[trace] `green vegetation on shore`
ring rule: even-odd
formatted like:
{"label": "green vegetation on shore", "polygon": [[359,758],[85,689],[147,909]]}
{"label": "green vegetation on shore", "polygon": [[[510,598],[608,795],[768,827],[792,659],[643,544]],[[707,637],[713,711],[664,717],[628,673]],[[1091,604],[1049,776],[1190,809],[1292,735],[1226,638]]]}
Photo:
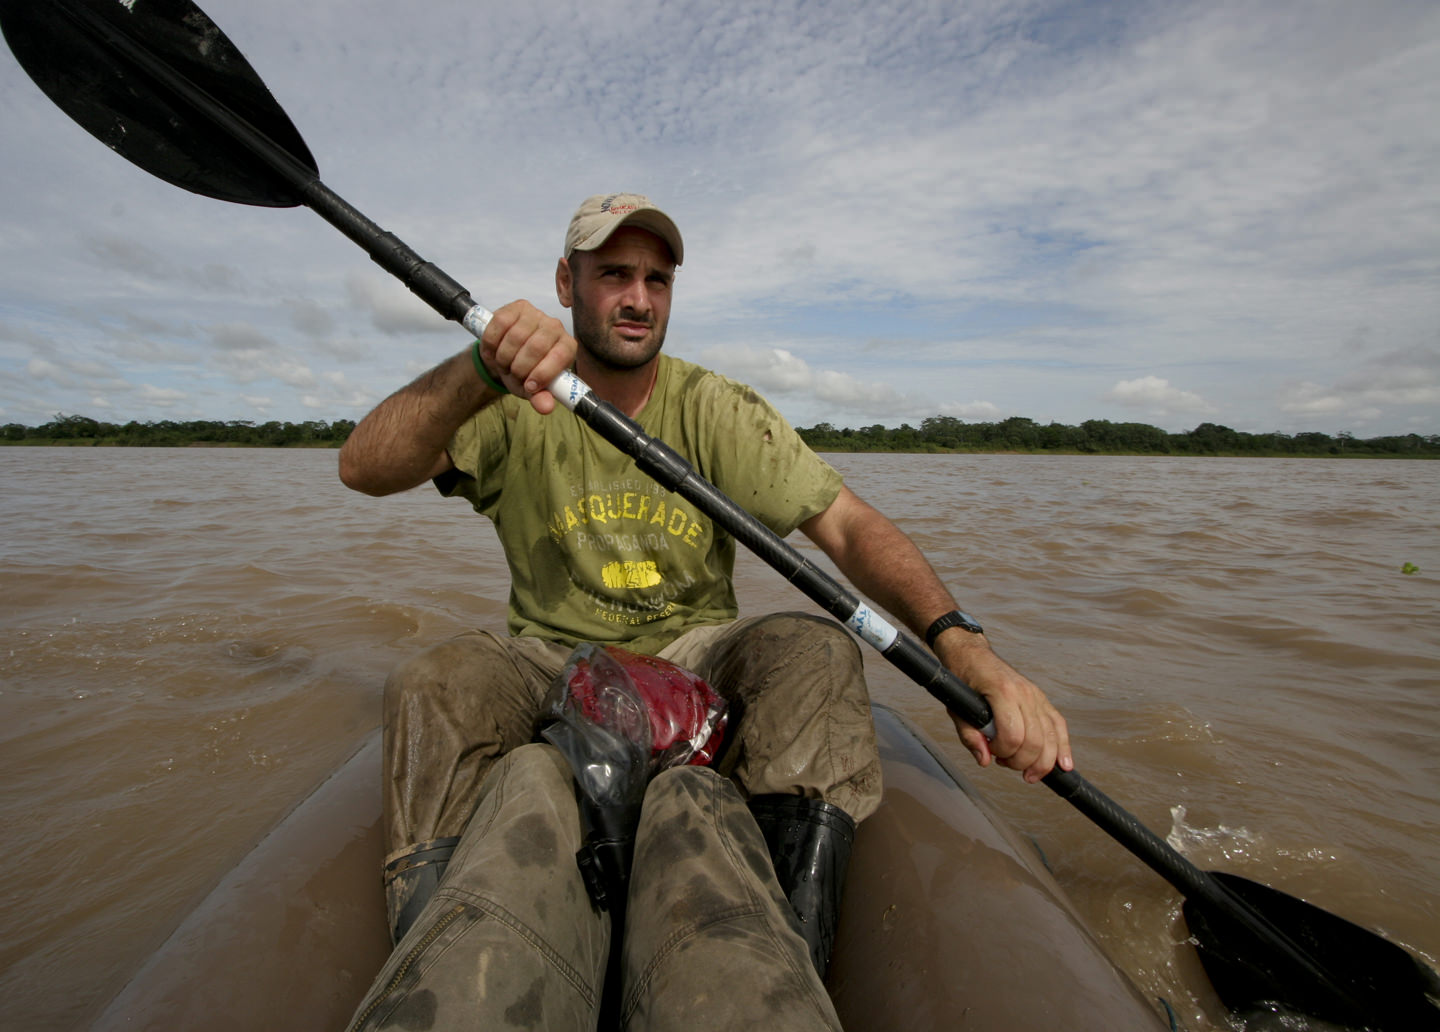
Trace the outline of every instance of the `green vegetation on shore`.
{"label": "green vegetation on shore", "polygon": [[[1044,426],[1021,416],[1000,421],[969,423],[954,417],[936,416],[924,419],[920,426],[837,428],[828,423],[796,429],[817,452],[1007,452],[1072,454],[1285,456],[1440,458],[1440,435],[1395,435],[1361,439],[1345,431],[1333,436],[1319,432],[1254,434],[1207,422],[1182,433],[1170,433],[1147,424],[1089,420],[1076,427],[1052,422]],[[53,420],[34,428],[11,422],[0,428],[0,443],[18,445],[182,447],[195,446],[305,447],[338,447],[355,427],[353,420],[289,422],[215,421],[171,421],[108,423],[83,416],[58,414]]]}
{"label": "green vegetation on shore", "polygon": [[1399,435],[1360,439],[1345,431],[1333,436],[1319,432],[1254,434],[1207,422],[1185,432],[1171,433],[1147,424],[1089,420],[1076,427],[1052,422],[1044,426],[1021,416],[994,422],[968,423],[954,417],[936,416],[924,419],[918,428],[903,423],[898,429],[875,425],[858,429],[838,429],[827,423],[797,430],[816,451],[963,452],[1008,452],[1078,454],[1375,457],[1440,458],[1440,436]]}
{"label": "green vegetation on shore", "polygon": [[273,421],[258,424],[251,421],[179,421],[165,420],[141,423],[133,420],[123,424],[103,422],[85,416],[58,414],[49,422],[32,428],[11,422],[0,428],[0,443],[18,445],[177,447],[202,446],[275,447],[338,447],[355,427],[353,420],[289,422]]}

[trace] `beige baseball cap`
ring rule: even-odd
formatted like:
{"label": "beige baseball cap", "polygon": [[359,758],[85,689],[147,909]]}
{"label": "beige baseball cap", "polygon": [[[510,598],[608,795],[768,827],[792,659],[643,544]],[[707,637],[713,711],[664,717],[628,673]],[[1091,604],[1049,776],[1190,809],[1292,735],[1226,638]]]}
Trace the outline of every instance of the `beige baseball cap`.
{"label": "beige baseball cap", "polygon": [[601,247],[612,233],[622,225],[630,225],[652,232],[668,244],[677,265],[683,262],[683,244],[680,232],[672,219],[642,195],[630,193],[597,195],[587,198],[576,211],[569,225],[565,238],[564,257],[568,259],[575,250],[588,251]]}

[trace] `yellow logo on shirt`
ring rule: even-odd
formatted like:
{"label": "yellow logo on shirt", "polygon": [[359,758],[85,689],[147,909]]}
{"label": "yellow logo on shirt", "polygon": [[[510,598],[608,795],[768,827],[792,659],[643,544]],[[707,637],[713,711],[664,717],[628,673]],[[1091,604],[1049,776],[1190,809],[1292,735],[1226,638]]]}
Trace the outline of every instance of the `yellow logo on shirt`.
{"label": "yellow logo on shirt", "polygon": [[605,587],[613,589],[642,589],[657,586],[663,579],[654,561],[617,561],[605,565],[601,572]]}
{"label": "yellow logo on shirt", "polygon": [[[674,539],[692,548],[698,548],[708,528],[702,520],[671,500],[668,507],[665,499],[639,491],[591,493],[552,513],[548,521],[550,537],[558,543],[574,531],[584,528],[595,534],[601,526],[610,531],[628,523],[632,534],[637,530],[658,534],[661,548],[668,547],[667,539]],[[649,548],[654,546],[638,544],[621,547]]]}

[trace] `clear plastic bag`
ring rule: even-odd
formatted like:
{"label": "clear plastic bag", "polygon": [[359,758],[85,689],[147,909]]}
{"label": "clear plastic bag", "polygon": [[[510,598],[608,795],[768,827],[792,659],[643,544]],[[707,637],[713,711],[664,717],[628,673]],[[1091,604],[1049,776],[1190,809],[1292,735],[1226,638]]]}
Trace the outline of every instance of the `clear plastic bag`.
{"label": "clear plastic bag", "polygon": [[599,806],[639,805],[647,782],[662,769],[683,764],[709,764],[721,744],[726,722],[726,702],[700,677],[672,663],[617,647],[588,644],[578,645],[548,692],[543,711],[551,721],[542,734],[567,757],[584,794]]}
{"label": "clear plastic bag", "polygon": [[582,644],[574,651],[547,693],[543,713],[549,722],[541,734],[563,753],[577,780],[584,841],[576,861],[595,907],[612,912],[612,930],[622,927],[635,832],[647,784],[654,775],[671,766],[710,763],[722,743],[726,721],[725,702],[702,678],[673,664],[614,646]]}

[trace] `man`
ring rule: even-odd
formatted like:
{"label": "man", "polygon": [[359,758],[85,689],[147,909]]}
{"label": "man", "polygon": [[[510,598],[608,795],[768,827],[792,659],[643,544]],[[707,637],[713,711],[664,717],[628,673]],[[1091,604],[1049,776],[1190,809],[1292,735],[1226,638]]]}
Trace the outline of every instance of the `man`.
{"label": "man", "polygon": [[829,556],[854,586],[928,641],[945,664],[989,699],[998,728],[993,742],[956,721],[961,739],[983,767],[996,760],[1036,782],[1056,764],[1072,767],[1066,723],[1037,687],[998,658],[910,540],[882,514],[856,496],[753,390],[661,353],[683,241],[672,219],[640,195],[614,193],[585,200],[570,223],[555,277],[559,301],[572,311],[573,333],[525,301],[499,308],[480,340],[387,399],[359,424],[340,453],[341,478],[353,489],[380,496],[430,481],[493,519],[512,577],[508,638],[478,632],[451,640],[401,666],[386,686],[387,893],[397,941],[433,892],[479,799],[485,776],[498,759],[533,739],[539,698],[579,641],[615,642],[692,668],[731,700],[736,726],[722,760],[767,834],[782,888],[800,916],[816,966],[824,969],[837,899],[816,898],[816,884],[840,884],[851,828],[879,803],[879,770],[858,648],[838,624],[795,613],[739,620],[731,579],[735,541],[562,410],[545,386],[570,367],[595,392],[687,458],[700,473],[781,536],[799,528]]}

